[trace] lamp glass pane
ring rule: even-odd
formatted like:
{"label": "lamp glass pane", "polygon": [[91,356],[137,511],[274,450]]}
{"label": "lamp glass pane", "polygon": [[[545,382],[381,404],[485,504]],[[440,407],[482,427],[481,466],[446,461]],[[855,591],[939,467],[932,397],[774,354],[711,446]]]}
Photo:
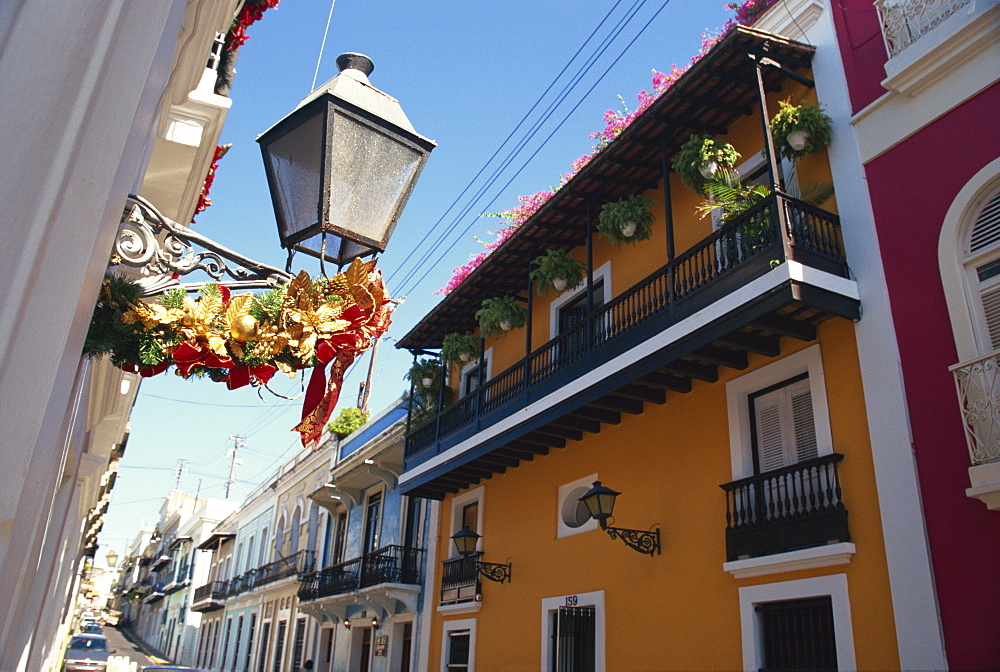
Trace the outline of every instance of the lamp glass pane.
{"label": "lamp glass pane", "polygon": [[386,231],[394,224],[393,217],[399,209],[420,164],[422,153],[408,146],[372,127],[340,113],[335,113],[334,135],[329,163],[331,191],[330,216],[329,223],[375,241],[382,241],[386,236]]}
{"label": "lamp glass pane", "polygon": [[267,156],[275,181],[271,187],[276,196],[277,205],[280,213],[279,221],[282,236],[288,236],[317,223],[320,192],[321,161],[323,146],[323,123],[322,114],[314,117],[267,145]]}
{"label": "lamp glass pane", "polygon": [[604,515],[610,516],[613,512],[617,495],[616,493],[603,493],[598,496],[600,513]]}

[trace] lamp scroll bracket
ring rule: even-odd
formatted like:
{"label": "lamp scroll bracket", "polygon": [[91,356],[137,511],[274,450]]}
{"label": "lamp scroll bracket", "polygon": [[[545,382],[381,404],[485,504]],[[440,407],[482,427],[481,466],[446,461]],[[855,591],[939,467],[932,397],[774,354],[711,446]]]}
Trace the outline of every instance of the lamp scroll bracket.
{"label": "lamp scroll bracket", "polygon": [[203,271],[219,284],[232,288],[249,289],[274,287],[289,282],[293,276],[288,272],[253,260],[229,249],[199,233],[170,219],[159,212],[155,206],[141,196],[130,194],[127,199],[115,245],[112,263],[137,270],[143,276],[137,281],[143,289],[143,296],[156,296],[173,287],[195,292],[207,283],[180,283],[174,276],[183,276],[195,271]]}

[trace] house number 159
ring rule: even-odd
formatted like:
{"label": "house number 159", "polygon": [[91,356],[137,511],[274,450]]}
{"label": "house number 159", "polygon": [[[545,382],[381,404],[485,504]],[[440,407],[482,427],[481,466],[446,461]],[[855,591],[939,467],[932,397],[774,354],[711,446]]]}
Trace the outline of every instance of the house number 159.
{"label": "house number 159", "polygon": [[578,596],[574,595],[569,595],[571,596],[566,596],[565,601],[567,607],[577,606],[578,602]]}

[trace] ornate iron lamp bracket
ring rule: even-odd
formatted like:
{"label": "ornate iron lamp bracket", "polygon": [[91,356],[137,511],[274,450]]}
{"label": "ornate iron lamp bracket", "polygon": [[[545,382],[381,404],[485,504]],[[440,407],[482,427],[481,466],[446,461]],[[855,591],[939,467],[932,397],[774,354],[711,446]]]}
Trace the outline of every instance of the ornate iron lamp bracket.
{"label": "ornate iron lamp bracket", "polygon": [[624,528],[613,527],[604,525],[603,527],[612,539],[620,539],[629,547],[641,553],[650,555],[652,557],[663,552],[661,550],[660,533],[659,527],[653,530],[639,530]]}
{"label": "ornate iron lamp bracket", "polygon": [[511,582],[511,568],[512,566],[510,562],[506,564],[476,561],[477,568],[481,575],[491,581],[500,583]]}
{"label": "ornate iron lamp bracket", "polygon": [[[207,283],[180,283],[174,276],[185,275],[198,270],[203,271],[220,284],[235,289],[269,288],[289,282],[293,276],[288,272],[253,260],[229,249],[165,216],[141,196],[129,194],[116,241],[112,264],[136,269],[141,275],[137,282],[143,289],[143,296],[154,296],[174,287],[195,292]],[[197,252],[195,245],[204,249]]]}

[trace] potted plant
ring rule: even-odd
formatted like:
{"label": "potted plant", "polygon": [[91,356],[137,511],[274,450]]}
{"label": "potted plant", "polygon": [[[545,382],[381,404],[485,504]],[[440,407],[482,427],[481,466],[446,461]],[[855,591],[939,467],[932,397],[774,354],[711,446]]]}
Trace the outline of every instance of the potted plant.
{"label": "potted plant", "polygon": [[569,287],[574,287],[580,284],[583,280],[586,264],[573,257],[565,250],[550,250],[536,258],[530,264],[535,267],[529,274],[532,282],[536,285],[538,294],[543,296],[551,287],[560,292]]}
{"label": "potted plant", "polygon": [[601,207],[597,225],[597,229],[605,238],[619,246],[624,243],[633,243],[650,238],[651,234],[651,226],[655,219],[650,207],[654,202],[638,194],[634,194],[616,202],[606,203]]}
{"label": "potted plant", "polygon": [[328,430],[340,439],[343,439],[364,425],[370,417],[370,413],[355,407],[351,407],[342,409],[334,420],[329,423]]}
{"label": "potted plant", "polygon": [[407,379],[419,385],[425,389],[429,389],[433,387],[440,376],[441,372],[441,361],[435,358],[423,358],[414,362],[406,376]]}
{"label": "potted plant", "polygon": [[505,333],[514,328],[519,328],[524,326],[526,322],[526,310],[515,297],[510,296],[486,298],[482,304],[482,308],[476,312],[475,317],[479,322],[480,330],[484,337],[488,337]]}
{"label": "potted plant", "polygon": [[679,151],[674,157],[671,164],[674,171],[678,173],[683,183],[688,187],[699,193],[704,193],[704,186],[707,180],[712,180],[719,169],[733,169],[741,156],[731,144],[717,141],[709,135],[692,134],[681,146]]}
{"label": "potted plant", "polygon": [[480,339],[474,336],[470,333],[460,334],[456,332],[445,336],[442,343],[442,358],[445,362],[454,363],[466,363],[479,354]]}
{"label": "potted plant", "polygon": [[819,104],[794,106],[787,101],[780,101],[779,110],[772,119],[770,123],[771,132],[777,144],[777,149],[780,156],[790,158],[797,158],[809,153],[816,153],[829,145],[832,139],[832,121]]}

